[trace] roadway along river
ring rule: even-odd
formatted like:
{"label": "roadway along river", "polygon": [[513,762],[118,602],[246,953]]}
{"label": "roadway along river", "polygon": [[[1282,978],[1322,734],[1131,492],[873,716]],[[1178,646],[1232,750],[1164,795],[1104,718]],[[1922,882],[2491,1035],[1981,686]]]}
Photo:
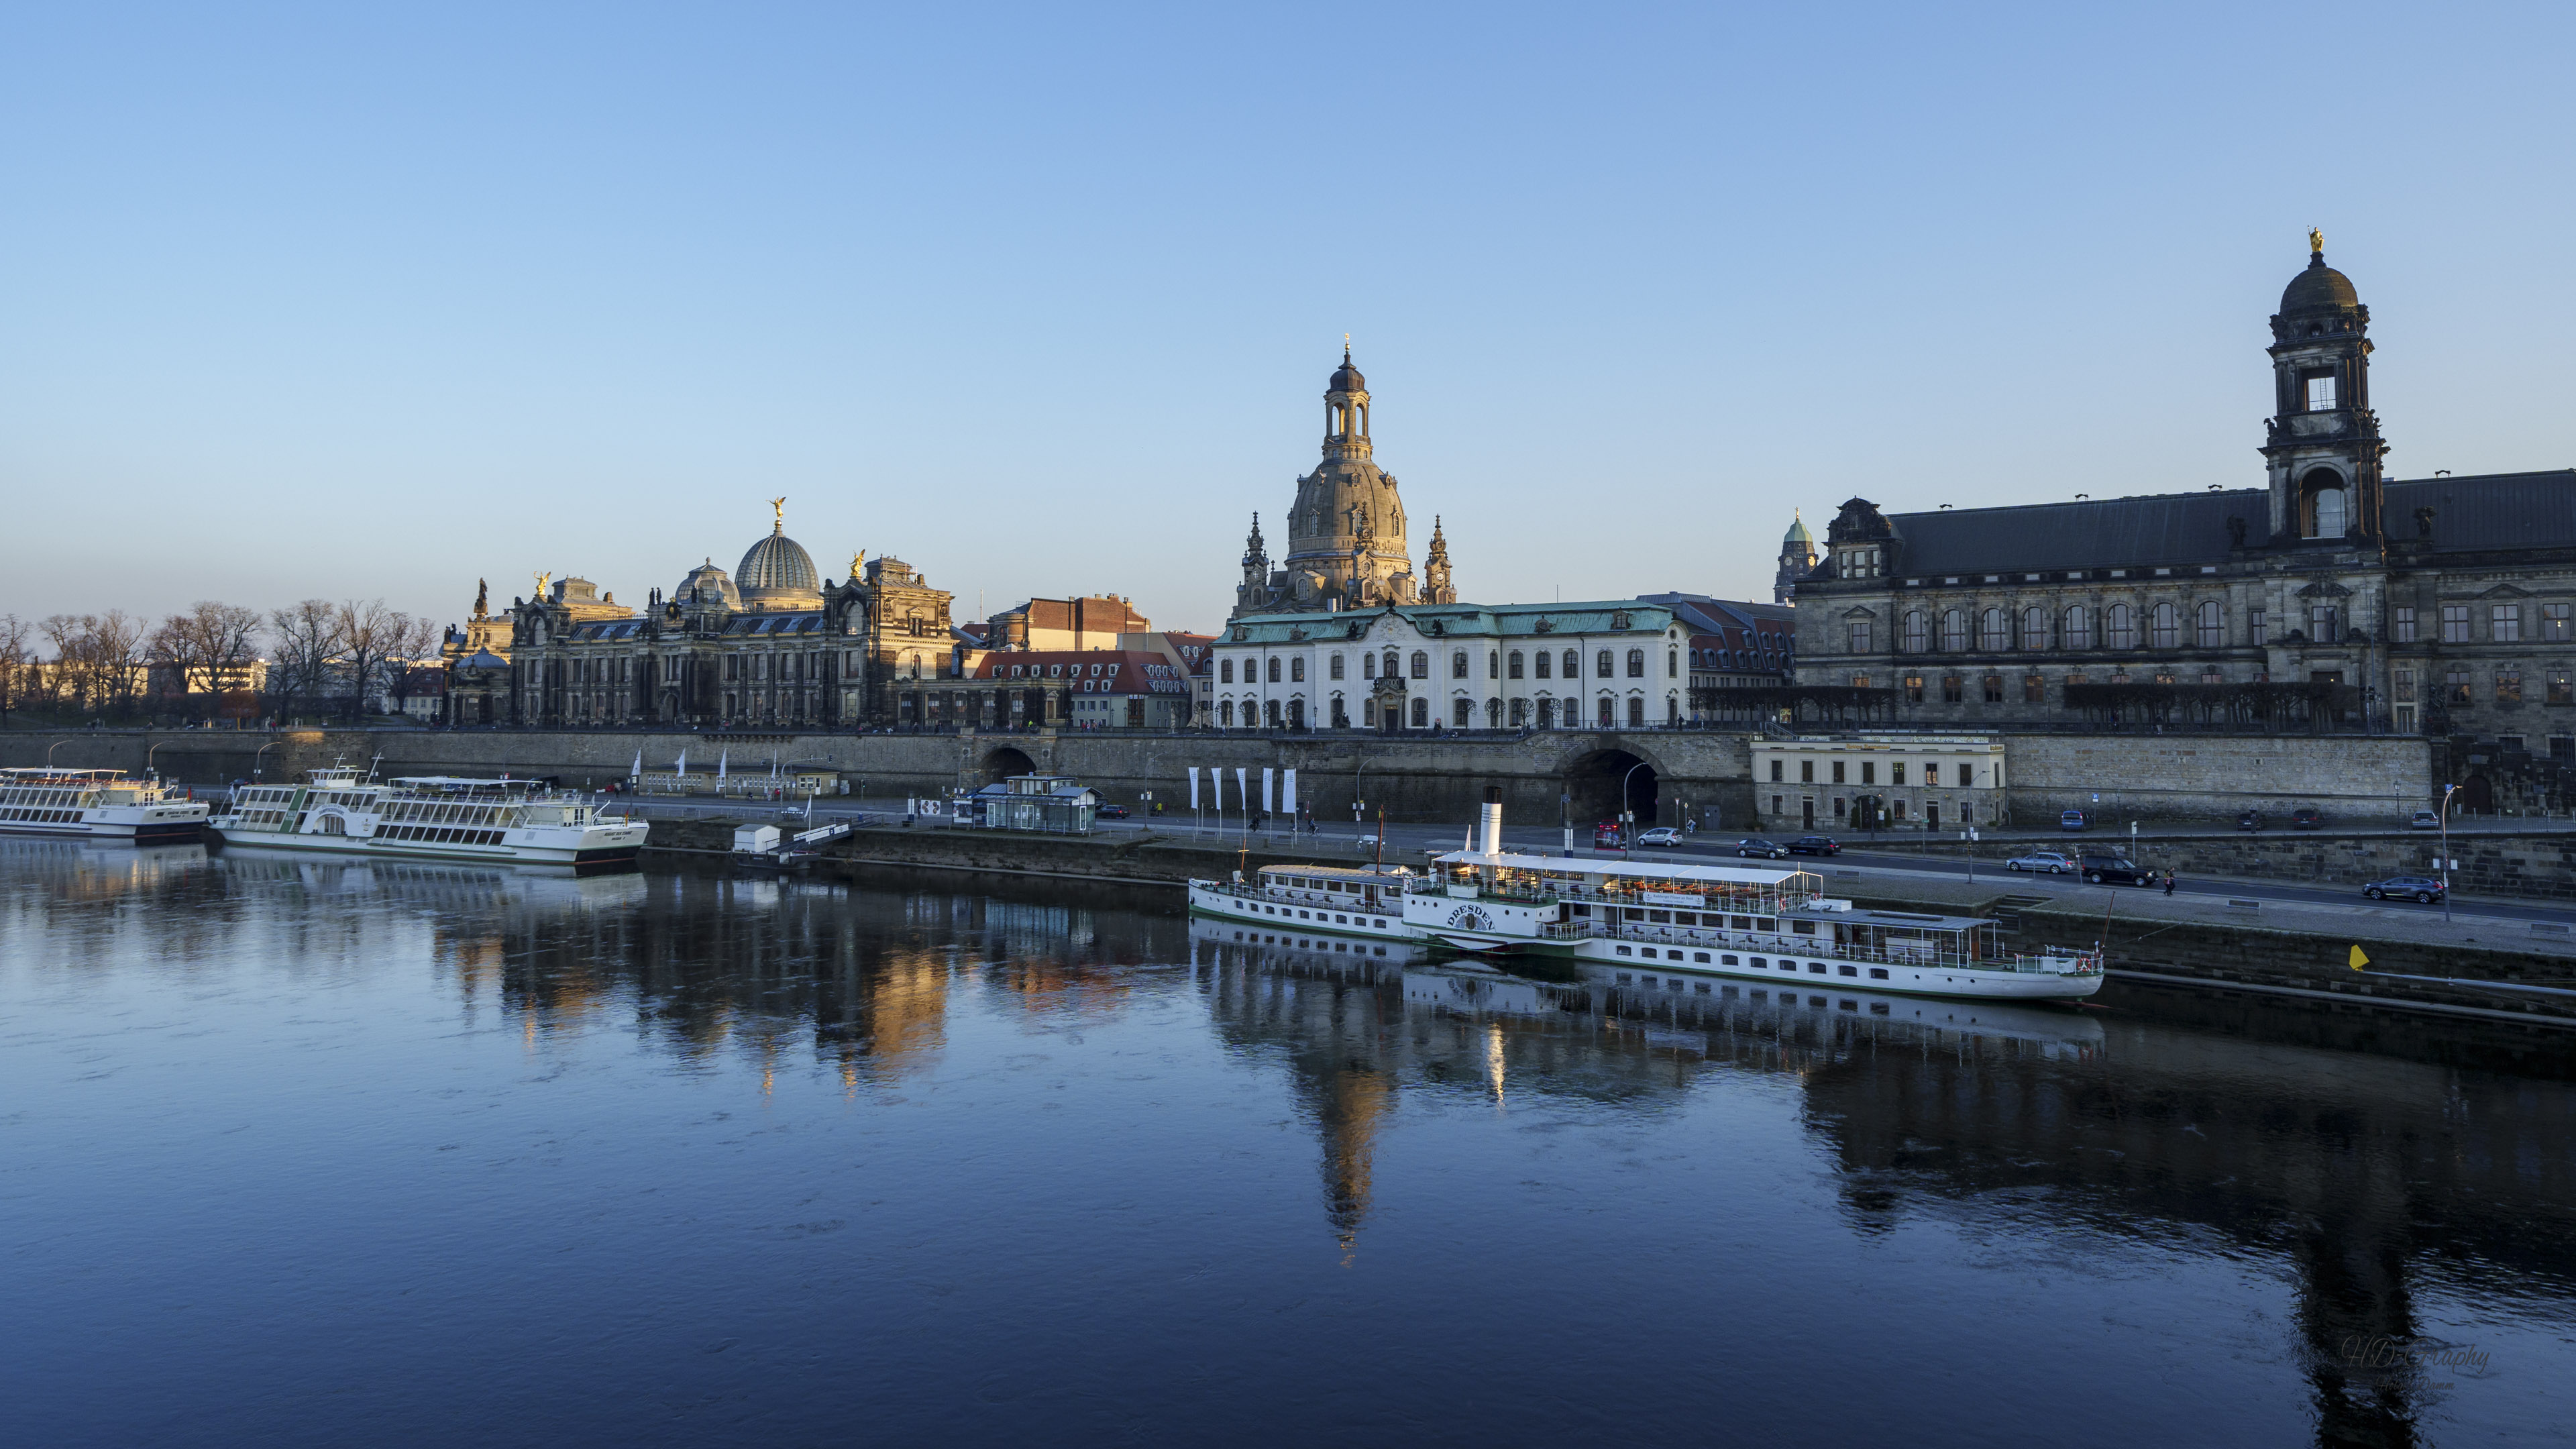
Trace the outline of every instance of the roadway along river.
{"label": "roadway along river", "polygon": [[0,1206],[14,1335],[0,1372],[13,1442],[44,1444],[1458,1443],[2181,1444],[2564,1442],[2576,1365],[2576,1092],[2554,1058],[2509,1075],[2413,1025],[2378,1028],[2372,1056],[2303,1045],[2287,1016],[2217,1006],[2199,1027],[2090,1011],[1527,981],[1191,925],[1170,890],[1026,887],[988,893],[889,872],[866,887],[661,873],[579,879],[462,867],[317,864],[245,850],[109,850],[0,838]]}

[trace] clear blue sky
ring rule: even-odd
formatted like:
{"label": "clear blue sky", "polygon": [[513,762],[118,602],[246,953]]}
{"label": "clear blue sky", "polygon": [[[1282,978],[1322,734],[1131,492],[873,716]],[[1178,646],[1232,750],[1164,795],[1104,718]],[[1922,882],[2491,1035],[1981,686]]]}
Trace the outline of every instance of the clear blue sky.
{"label": "clear blue sky", "polygon": [[506,598],[540,569],[584,574],[633,602],[709,555],[730,569],[787,494],[789,529],[831,574],[857,549],[901,555],[973,615],[1036,593],[1123,592],[1162,625],[1212,626],[1229,604],[1247,514],[1278,518],[1317,452],[1323,383],[1347,330],[1373,387],[1379,460],[1402,480],[1420,547],[1445,515],[1464,597],[1495,601],[1681,589],[1762,596],[1792,506],[1817,523],[1854,492],[1900,509],[2259,483],[2268,317],[2316,225],[2374,313],[2377,402],[2398,474],[2570,467],[2571,8],[2231,4],[2193,8],[1576,7],[12,6],[0,21],[0,481],[13,541],[0,611],[165,610],[207,595],[259,606],[353,594],[456,620],[482,575]]}

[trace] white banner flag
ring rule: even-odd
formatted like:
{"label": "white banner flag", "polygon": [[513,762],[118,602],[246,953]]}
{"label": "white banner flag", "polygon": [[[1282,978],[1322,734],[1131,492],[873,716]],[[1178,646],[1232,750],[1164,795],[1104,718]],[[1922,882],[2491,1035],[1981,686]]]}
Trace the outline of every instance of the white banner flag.
{"label": "white banner flag", "polygon": [[675,774],[685,777],[686,773],[687,754],[684,747],[678,757],[678,761],[675,767]]}
{"label": "white banner flag", "polygon": [[1261,772],[1263,779],[1263,794],[1260,808],[1265,813],[1272,812],[1276,807],[1274,768],[1264,767]]}
{"label": "white banner flag", "polygon": [[1294,768],[1284,771],[1282,790],[1282,811],[1293,818],[1298,814],[1297,783],[1297,772]]}
{"label": "white banner flag", "polygon": [[1201,808],[1200,795],[1199,772],[1198,767],[1188,767],[1189,783],[1189,804],[1195,812]]}
{"label": "white banner flag", "polygon": [[1250,800],[1246,778],[1246,770],[1242,767],[1238,767],[1235,772],[1237,777],[1238,791],[1238,802],[1249,816]]}
{"label": "white banner flag", "polygon": [[640,748],[635,757],[631,772],[633,778],[640,779],[642,772],[642,762]]}

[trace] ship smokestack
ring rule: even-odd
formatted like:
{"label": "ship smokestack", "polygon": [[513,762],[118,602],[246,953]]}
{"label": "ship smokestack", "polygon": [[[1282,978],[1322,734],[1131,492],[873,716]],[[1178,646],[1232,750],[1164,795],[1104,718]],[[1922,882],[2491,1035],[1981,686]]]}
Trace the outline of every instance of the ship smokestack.
{"label": "ship smokestack", "polygon": [[1482,810],[1482,854],[1490,858],[1501,854],[1503,805],[1501,787],[1485,786]]}

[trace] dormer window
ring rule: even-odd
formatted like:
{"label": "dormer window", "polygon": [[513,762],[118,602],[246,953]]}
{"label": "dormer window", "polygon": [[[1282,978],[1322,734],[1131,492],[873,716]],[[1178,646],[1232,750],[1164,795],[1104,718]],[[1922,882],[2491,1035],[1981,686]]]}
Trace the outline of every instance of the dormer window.
{"label": "dormer window", "polygon": [[2338,406],[2336,378],[2330,373],[2309,375],[2304,380],[2307,412],[2334,411]]}
{"label": "dormer window", "polygon": [[1843,578],[1869,578],[1878,576],[1881,571],[1880,551],[1876,546],[1846,550],[1841,553],[1839,571]]}

